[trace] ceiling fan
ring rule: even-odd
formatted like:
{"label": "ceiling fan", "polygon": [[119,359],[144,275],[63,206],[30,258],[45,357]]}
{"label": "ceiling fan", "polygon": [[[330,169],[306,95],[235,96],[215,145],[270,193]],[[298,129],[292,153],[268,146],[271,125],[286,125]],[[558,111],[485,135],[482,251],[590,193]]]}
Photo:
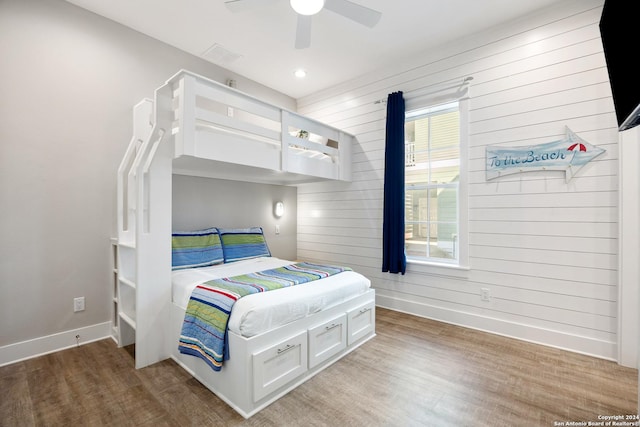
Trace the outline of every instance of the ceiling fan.
{"label": "ceiling fan", "polygon": [[[295,45],[295,48],[300,49],[308,48],[310,45],[312,16],[320,12],[321,10],[326,9],[343,16],[359,24],[372,28],[378,23],[381,17],[381,13],[375,10],[360,5],[348,0],[290,0],[290,4],[293,10],[298,14]],[[279,0],[227,0],[224,5],[232,12],[239,12],[274,3]]]}

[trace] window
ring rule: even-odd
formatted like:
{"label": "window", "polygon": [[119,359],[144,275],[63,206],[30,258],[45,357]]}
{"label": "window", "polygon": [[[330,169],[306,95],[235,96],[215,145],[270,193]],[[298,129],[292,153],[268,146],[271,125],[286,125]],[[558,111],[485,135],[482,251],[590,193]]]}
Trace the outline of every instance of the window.
{"label": "window", "polygon": [[[464,146],[461,129],[467,127],[461,126],[461,103],[457,101],[406,112],[405,126],[405,247],[408,261],[422,261],[458,265],[466,264],[466,249],[460,247],[466,244],[466,226],[461,227],[461,200],[466,207],[466,199],[465,179],[461,179],[465,167],[461,162],[461,153]],[[466,222],[466,215],[462,219]]]}

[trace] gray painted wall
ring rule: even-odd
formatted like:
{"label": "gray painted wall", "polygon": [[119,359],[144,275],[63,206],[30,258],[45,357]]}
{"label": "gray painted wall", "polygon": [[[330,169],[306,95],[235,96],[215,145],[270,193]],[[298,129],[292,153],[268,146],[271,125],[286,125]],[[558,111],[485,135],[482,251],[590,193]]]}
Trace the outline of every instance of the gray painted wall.
{"label": "gray painted wall", "polygon": [[[297,257],[296,244],[297,214],[297,187],[290,187],[204,178],[198,178],[174,175],[173,182],[173,208],[172,213],[173,229],[184,231],[213,227],[239,228],[261,226],[273,257],[293,260]],[[285,206],[285,214],[279,219],[274,216],[274,203],[281,200]],[[280,234],[275,233],[276,224],[279,226]]]}
{"label": "gray painted wall", "polygon": [[[132,134],[132,106],[145,97],[151,97],[155,88],[180,69],[186,69],[222,82],[233,77],[241,90],[291,110],[296,109],[293,99],[108,20],[60,0],[0,0],[0,142],[0,338],[0,346],[109,321],[111,293],[110,239],[115,233],[115,202],[116,170]],[[86,311],[73,314],[73,297],[86,296]]]}

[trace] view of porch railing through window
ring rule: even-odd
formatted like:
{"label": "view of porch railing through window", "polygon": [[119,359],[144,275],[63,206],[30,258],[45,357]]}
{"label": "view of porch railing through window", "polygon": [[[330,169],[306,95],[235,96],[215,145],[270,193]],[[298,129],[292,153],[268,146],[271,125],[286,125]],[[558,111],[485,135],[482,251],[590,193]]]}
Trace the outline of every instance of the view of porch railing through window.
{"label": "view of porch railing through window", "polygon": [[453,262],[458,260],[458,206],[460,163],[459,113],[457,102],[407,113],[405,128],[405,239],[406,253],[409,258],[431,260],[441,262]]}

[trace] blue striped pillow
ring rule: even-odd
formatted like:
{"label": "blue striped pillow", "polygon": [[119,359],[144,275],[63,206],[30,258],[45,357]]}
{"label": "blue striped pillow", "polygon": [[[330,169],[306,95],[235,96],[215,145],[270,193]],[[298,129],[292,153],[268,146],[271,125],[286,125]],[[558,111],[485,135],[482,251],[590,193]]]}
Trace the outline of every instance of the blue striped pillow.
{"label": "blue striped pillow", "polygon": [[225,263],[247,259],[267,256],[271,256],[270,252],[264,237],[263,231],[261,227],[252,227],[250,228],[226,229],[219,229],[220,236],[222,243]]}
{"label": "blue striped pillow", "polygon": [[219,233],[217,228],[210,228],[202,230],[172,233],[172,270],[209,266],[222,263],[224,259],[220,237]]}

